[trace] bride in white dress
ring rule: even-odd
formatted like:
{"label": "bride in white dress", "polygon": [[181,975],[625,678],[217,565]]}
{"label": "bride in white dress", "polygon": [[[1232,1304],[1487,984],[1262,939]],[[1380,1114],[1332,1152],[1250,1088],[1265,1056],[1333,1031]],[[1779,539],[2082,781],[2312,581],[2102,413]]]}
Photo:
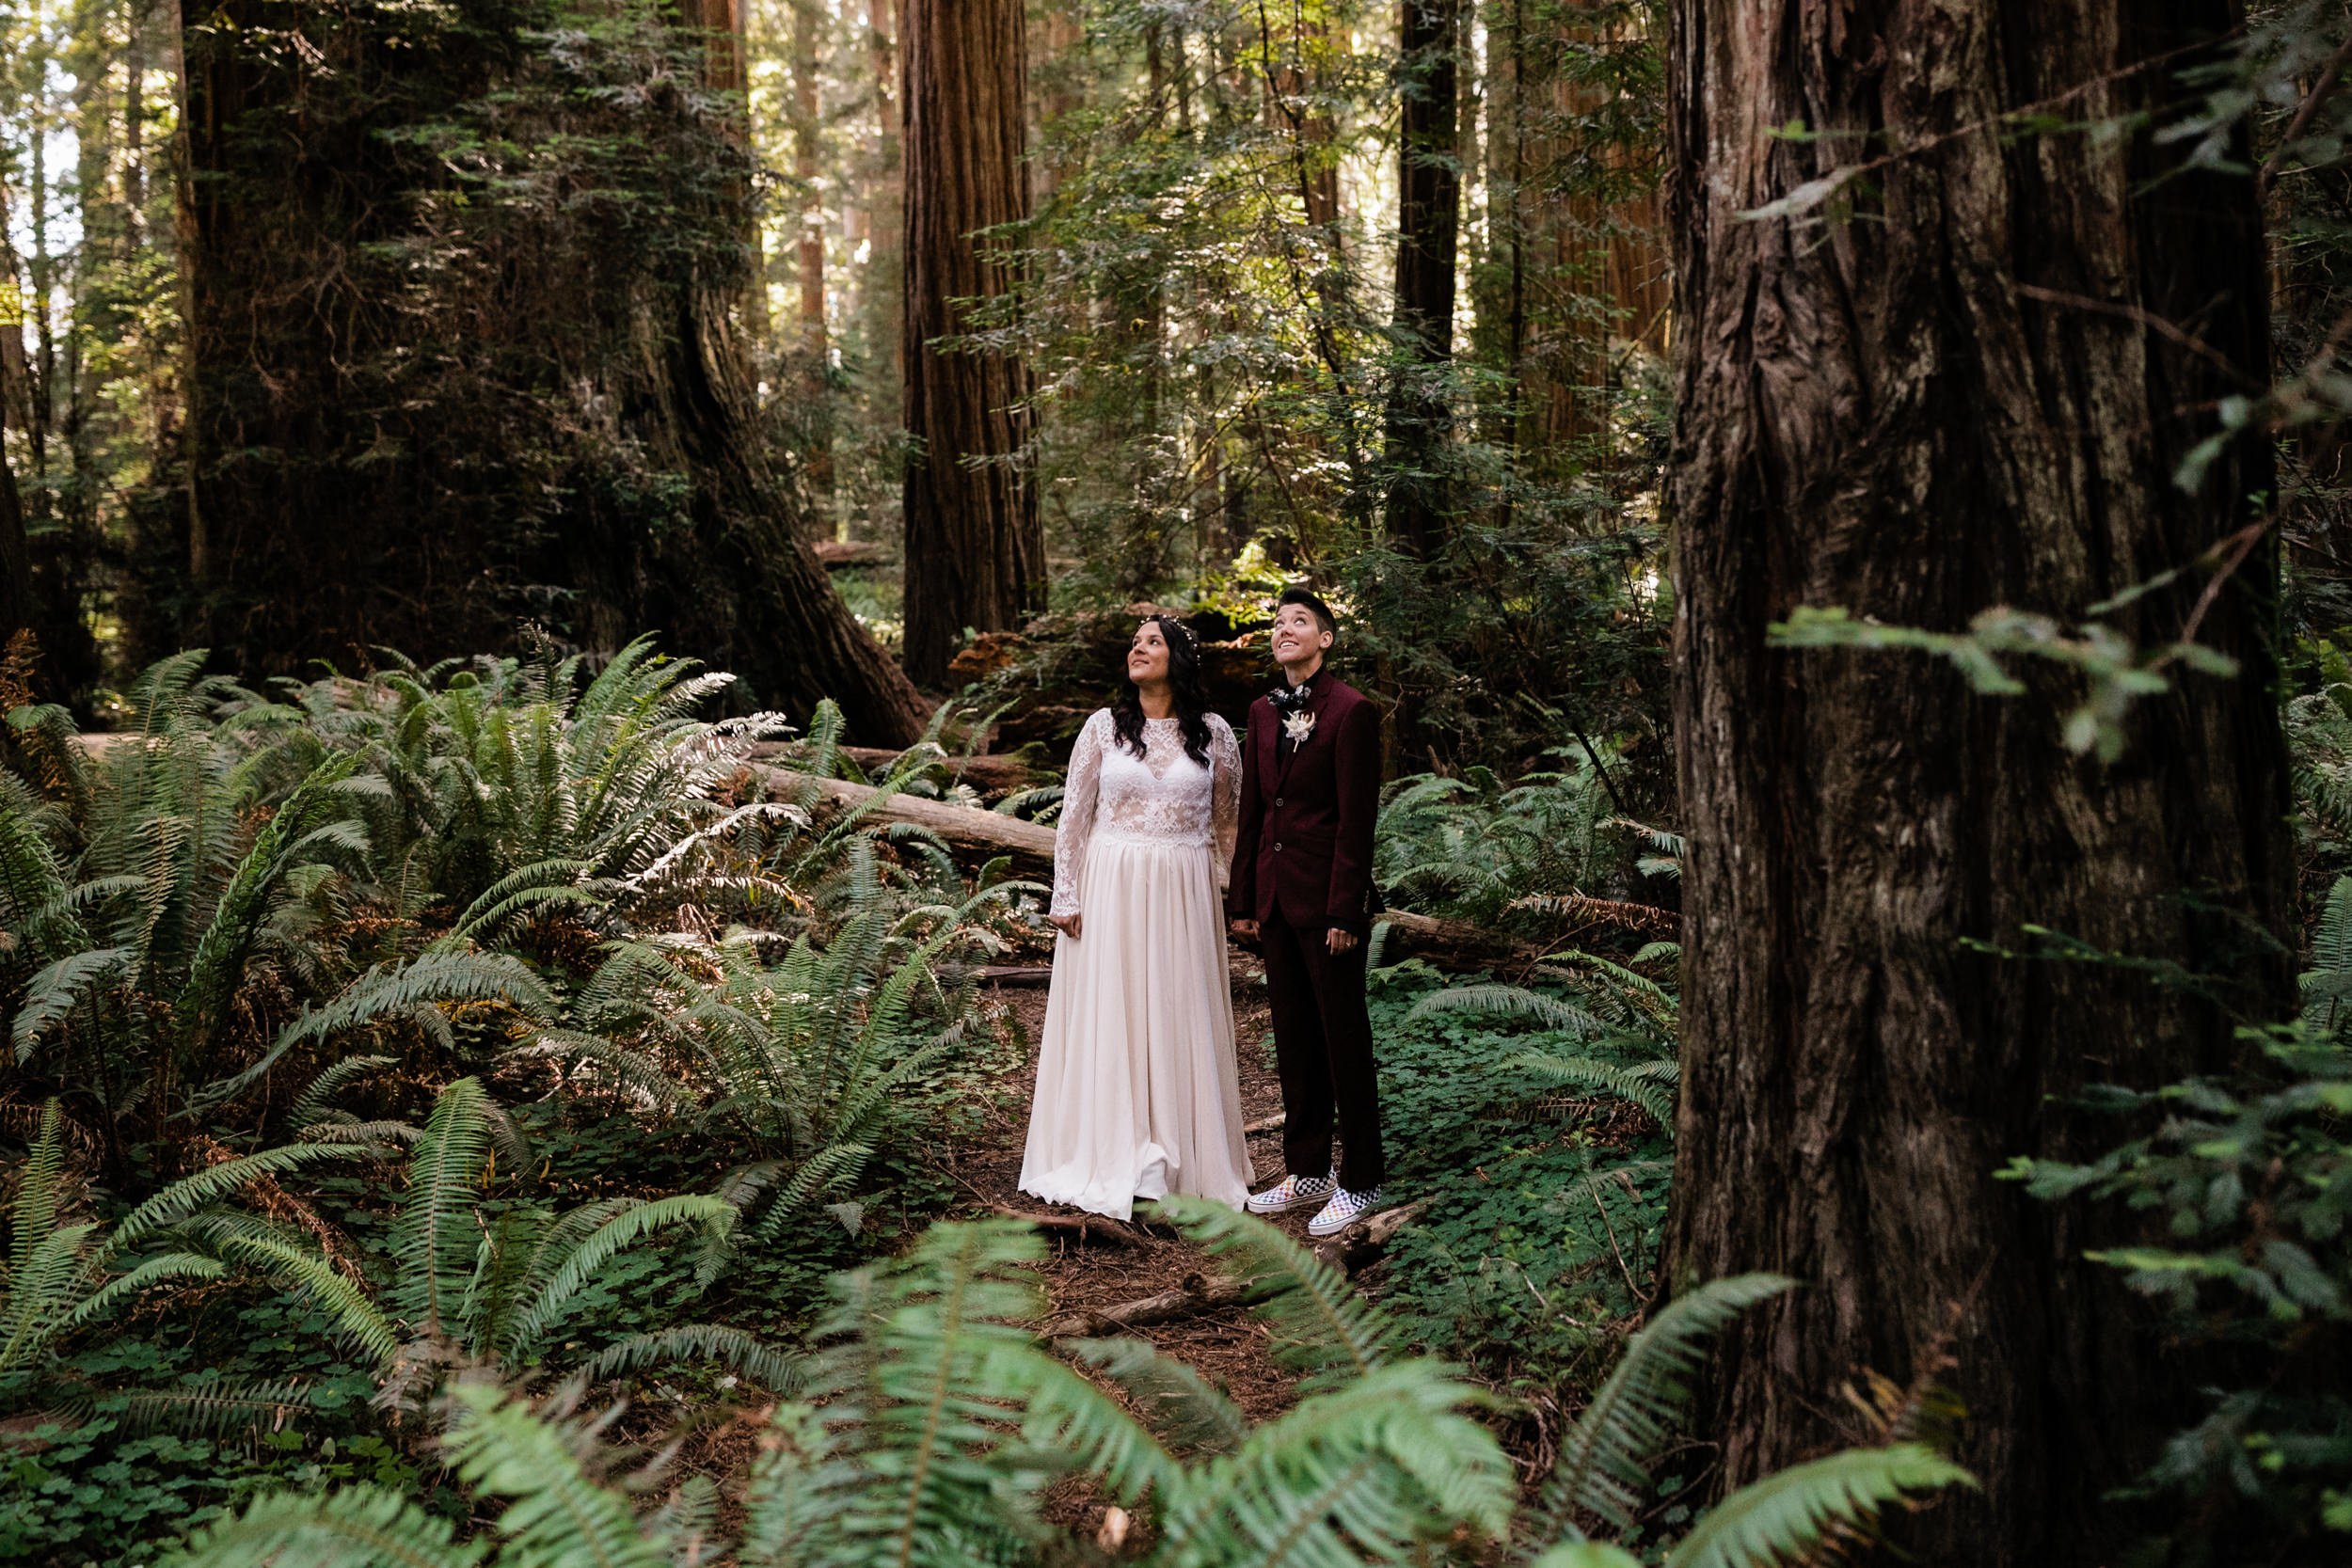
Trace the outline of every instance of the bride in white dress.
{"label": "bride in white dress", "polygon": [[1119,705],[1091,715],[1073,750],[1057,837],[1051,920],[1059,928],[1020,1187],[1036,1197],[1124,1219],[1136,1200],[1178,1193],[1203,1195],[1240,1207],[1253,1177],[1241,1119],[1222,901],[1236,830],[1240,778],[1239,750],[1225,720],[1206,711],[1194,633],[1172,616],[1146,620],[1128,653],[1127,686]]}

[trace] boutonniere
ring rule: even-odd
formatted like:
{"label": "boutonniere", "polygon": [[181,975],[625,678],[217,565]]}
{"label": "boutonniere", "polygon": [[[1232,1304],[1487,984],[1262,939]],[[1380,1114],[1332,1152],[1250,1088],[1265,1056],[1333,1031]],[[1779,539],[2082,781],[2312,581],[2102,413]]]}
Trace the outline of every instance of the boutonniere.
{"label": "boutonniere", "polygon": [[1288,716],[1283,721],[1285,734],[1295,747],[1303,746],[1315,730],[1317,716],[1312,711],[1302,711]]}

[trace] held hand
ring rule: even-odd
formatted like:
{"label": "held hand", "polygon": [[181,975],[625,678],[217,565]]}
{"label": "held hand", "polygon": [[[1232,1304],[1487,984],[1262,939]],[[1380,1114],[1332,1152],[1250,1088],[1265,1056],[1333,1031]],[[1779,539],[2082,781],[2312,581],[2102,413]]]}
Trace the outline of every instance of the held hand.
{"label": "held hand", "polygon": [[1246,942],[1252,942],[1259,940],[1261,932],[1259,921],[1245,919],[1237,919],[1230,922],[1230,929],[1235,938]]}
{"label": "held hand", "polygon": [[1081,938],[1082,912],[1073,911],[1071,914],[1060,916],[1049,916],[1049,922],[1074,942]]}
{"label": "held hand", "polygon": [[1327,949],[1333,956],[1343,955],[1355,949],[1361,940],[1354,933],[1335,927],[1328,928],[1327,935]]}

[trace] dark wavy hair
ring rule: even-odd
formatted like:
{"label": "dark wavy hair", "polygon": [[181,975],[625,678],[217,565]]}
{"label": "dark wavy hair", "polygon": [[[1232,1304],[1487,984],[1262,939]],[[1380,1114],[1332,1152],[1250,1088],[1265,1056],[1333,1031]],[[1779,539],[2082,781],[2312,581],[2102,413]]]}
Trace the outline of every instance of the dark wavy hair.
{"label": "dark wavy hair", "polygon": [[[1188,757],[1203,767],[1209,766],[1210,731],[1206,721],[1208,703],[1196,633],[1179,618],[1168,615],[1146,616],[1144,624],[1157,624],[1168,650],[1168,677],[1174,710]],[[1138,689],[1132,679],[1122,678],[1121,693],[1112,708],[1117,741],[1139,757],[1145,755],[1144,719]]]}

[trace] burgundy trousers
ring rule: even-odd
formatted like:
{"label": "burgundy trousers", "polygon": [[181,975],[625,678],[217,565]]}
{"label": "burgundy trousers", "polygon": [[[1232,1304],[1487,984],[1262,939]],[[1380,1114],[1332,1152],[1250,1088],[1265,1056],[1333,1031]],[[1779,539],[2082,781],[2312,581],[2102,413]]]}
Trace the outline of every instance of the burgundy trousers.
{"label": "burgundy trousers", "polygon": [[1366,945],[1361,942],[1343,956],[1327,951],[1325,928],[1301,929],[1292,927],[1278,911],[1261,928],[1285,1118],[1283,1145],[1287,1171],[1299,1176],[1323,1177],[1331,1164],[1335,1117],[1343,1156],[1338,1177],[1342,1187],[1359,1194],[1383,1184],[1385,1175],[1373,1038],[1366,997]]}

